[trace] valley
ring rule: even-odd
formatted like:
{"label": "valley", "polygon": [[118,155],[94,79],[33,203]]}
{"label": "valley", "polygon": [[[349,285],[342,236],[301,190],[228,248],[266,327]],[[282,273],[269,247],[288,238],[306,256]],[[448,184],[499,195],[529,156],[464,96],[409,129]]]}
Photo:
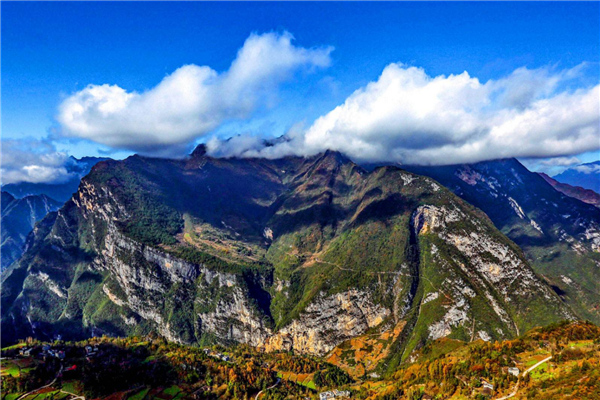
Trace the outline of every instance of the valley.
{"label": "valley", "polygon": [[[364,359],[357,353],[347,356],[348,346],[369,353],[371,346],[368,341],[353,340],[336,348],[325,360],[318,357],[281,352],[265,353],[245,345],[203,348],[177,345],[156,337],[96,338],[77,343],[60,341],[47,344],[30,340],[2,350],[2,400],[84,399],[96,398],[132,400],[217,399],[252,398],[269,399],[316,398],[391,399],[532,399],[541,396],[551,400],[569,398],[595,398],[599,395],[600,365],[600,328],[588,323],[562,323],[544,328],[537,328],[516,339],[490,343],[479,340],[468,343],[450,339],[438,339],[420,350],[413,360],[385,378],[367,373],[362,366]],[[64,358],[56,358],[48,354],[48,348],[64,351]],[[338,350],[346,354],[344,362],[337,356]]]}

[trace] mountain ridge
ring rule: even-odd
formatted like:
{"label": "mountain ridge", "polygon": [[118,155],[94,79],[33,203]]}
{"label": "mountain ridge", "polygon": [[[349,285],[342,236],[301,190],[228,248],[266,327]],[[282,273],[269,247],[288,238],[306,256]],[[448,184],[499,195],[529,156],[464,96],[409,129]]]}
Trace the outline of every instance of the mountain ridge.
{"label": "mountain ridge", "polygon": [[565,171],[553,176],[554,179],[562,183],[568,184],[572,186],[578,186],[595,191],[596,193],[600,193],[600,161],[593,161],[595,162],[586,163],[576,166],[567,168]]}
{"label": "mountain ridge", "polygon": [[0,267],[0,271],[6,269],[9,265],[20,257],[23,251],[27,237],[35,225],[37,221],[41,220],[48,212],[57,210],[61,205],[61,203],[45,195],[32,195],[19,199],[15,198],[8,192],[2,191],[1,208],[1,241],[0,250],[2,257]]}
{"label": "mountain ridge", "polygon": [[596,322],[600,321],[599,281],[598,268],[600,264],[600,209],[560,193],[539,175],[528,170],[516,158],[494,161],[438,167],[404,166],[408,170],[432,177],[464,199],[484,211],[499,229],[523,249],[528,259],[539,274],[584,317]]}
{"label": "mountain ridge", "polygon": [[411,352],[438,337],[494,339],[513,336],[535,325],[575,318],[574,314],[529,266],[520,249],[497,231],[486,215],[430,179],[388,165],[369,172],[335,151],[308,158],[294,157],[277,160],[251,159],[216,159],[200,153],[181,161],[134,156],[124,160],[98,163],[82,181],[78,192],[56,213],[49,214],[36,228],[26,255],[3,276],[3,337],[102,334],[128,335],[156,331],[168,339],[183,343],[238,342],[273,350],[292,350],[322,355],[348,339],[372,330],[384,332],[403,326],[402,334],[388,344],[386,360],[377,367],[384,371],[409,358]]}
{"label": "mountain ridge", "polygon": [[539,173],[543,178],[557,190],[566,195],[577,199],[589,204],[591,204],[597,207],[600,207],[600,194],[597,193],[590,189],[586,189],[580,186],[574,186],[564,183],[558,181],[544,173]]}

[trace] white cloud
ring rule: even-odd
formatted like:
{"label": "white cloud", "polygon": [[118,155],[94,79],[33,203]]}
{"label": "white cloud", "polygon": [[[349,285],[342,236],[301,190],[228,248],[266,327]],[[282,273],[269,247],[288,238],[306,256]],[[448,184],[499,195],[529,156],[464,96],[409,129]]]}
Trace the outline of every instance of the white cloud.
{"label": "white cloud", "polygon": [[354,92],[343,104],[316,120],[312,126],[284,143],[263,149],[252,148],[242,155],[275,157],[290,154],[310,155],[328,149],[338,150],[358,161],[378,161],[436,165],[479,161],[509,157],[530,157],[534,158],[568,156],[600,148],[600,86],[570,89],[568,84],[580,74],[582,66],[562,71],[546,68],[532,70],[521,67],[505,78],[484,83],[466,73],[456,75],[432,77],[427,75],[423,69],[390,63],[377,80]]}
{"label": "white cloud", "polygon": [[552,167],[562,167],[576,165],[576,164],[580,164],[582,162],[576,157],[555,157],[553,158],[545,159],[541,161],[540,162],[541,165]]}
{"label": "white cloud", "polygon": [[592,165],[581,165],[571,168],[579,172],[581,172],[585,174],[600,173],[600,165],[596,164]]}
{"label": "white cloud", "polygon": [[116,85],[91,85],[67,98],[60,106],[57,119],[61,125],[63,135],[87,139],[112,147],[156,154],[177,154],[195,140],[214,130],[225,121],[248,117],[255,108],[272,98],[278,85],[299,68],[327,67],[330,63],[331,47],[306,49],[292,44],[292,34],[282,33],[253,34],[247,39],[227,71],[219,73],[207,66],[185,65],[166,77],[155,87],[143,93],[129,92]]}
{"label": "white cloud", "polygon": [[66,153],[57,151],[54,146],[45,141],[41,141],[33,139],[26,139],[19,140],[7,139],[2,141],[2,158],[0,162],[1,182],[5,184],[21,182],[41,183],[59,183],[67,180],[73,175],[65,168],[70,159]]}

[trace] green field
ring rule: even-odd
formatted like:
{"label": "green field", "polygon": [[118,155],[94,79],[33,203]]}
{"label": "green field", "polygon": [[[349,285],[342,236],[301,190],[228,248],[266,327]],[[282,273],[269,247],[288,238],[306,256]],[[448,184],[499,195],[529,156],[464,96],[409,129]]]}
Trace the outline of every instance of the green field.
{"label": "green field", "polygon": [[64,382],[61,389],[66,392],[78,394],[81,394],[81,390],[80,390],[78,382],[72,381]]}
{"label": "green field", "polygon": [[181,390],[178,386],[174,385],[164,390],[163,393],[164,393],[173,397],[176,397],[181,391]]}
{"label": "green field", "polygon": [[16,377],[20,376],[20,370],[19,366],[14,363],[13,361],[3,360],[1,364],[2,367],[1,372],[2,375],[10,375],[14,377]]}
{"label": "green field", "polygon": [[145,388],[140,391],[129,397],[128,396],[128,400],[143,400],[145,396],[146,396],[150,389],[151,388]]}

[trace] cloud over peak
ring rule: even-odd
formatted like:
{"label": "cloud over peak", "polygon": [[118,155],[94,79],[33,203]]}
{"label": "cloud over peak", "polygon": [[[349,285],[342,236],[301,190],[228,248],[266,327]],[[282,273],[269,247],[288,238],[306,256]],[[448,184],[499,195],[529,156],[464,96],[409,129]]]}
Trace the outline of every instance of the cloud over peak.
{"label": "cloud over peak", "polygon": [[[533,69],[519,68],[507,77],[483,83],[466,72],[456,75],[431,77],[423,69],[394,63],[387,66],[378,79],[357,90],[340,105],[318,119],[301,134],[296,133],[286,142],[268,148],[256,149],[256,143],[246,151],[238,146],[234,150],[237,155],[274,157],[289,154],[310,155],[327,149],[338,150],[359,161],[400,162],[406,164],[425,164],[434,165],[471,162],[510,157],[555,157],[572,155],[600,148],[600,85],[570,89],[571,83],[576,81],[583,66],[560,71],[550,68]],[[218,152],[218,143],[212,142],[213,152]]]}
{"label": "cloud over peak", "polygon": [[116,85],[90,85],[69,97],[59,106],[58,121],[63,135],[85,139],[112,147],[154,154],[177,154],[194,141],[212,131],[228,120],[248,117],[254,110],[271,97],[279,85],[298,69],[326,67],[330,64],[331,47],[305,48],[294,46],[292,34],[284,33],[251,34],[247,39],[227,71],[220,73],[207,66],[187,65],[181,67],[165,78],[155,87],[145,92],[129,92]]}
{"label": "cloud over peak", "polygon": [[39,183],[61,183],[69,179],[70,175],[65,165],[69,162],[69,156],[64,152],[57,151],[55,147],[47,141],[31,139],[27,140],[3,139],[1,143],[2,147],[2,154],[0,171],[2,185],[6,184],[22,182]]}

